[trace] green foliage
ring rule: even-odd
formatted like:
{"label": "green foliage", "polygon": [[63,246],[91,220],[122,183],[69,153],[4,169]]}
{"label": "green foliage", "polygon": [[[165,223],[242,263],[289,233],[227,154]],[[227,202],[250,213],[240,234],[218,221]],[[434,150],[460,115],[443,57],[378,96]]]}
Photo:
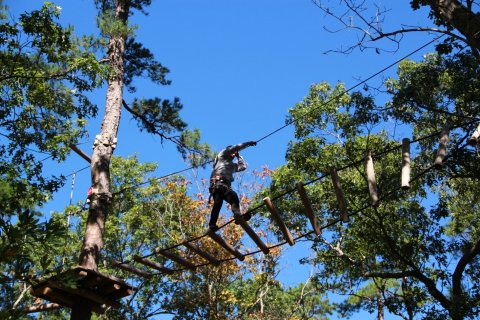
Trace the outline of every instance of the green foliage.
{"label": "green foliage", "polygon": [[[137,42],[132,38],[128,38],[125,45],[126,49],[124,56],[126,60],[125,67],[125,84],[130,92],[135,92],[136,88],[132,84],[133,78],[136,77],[146,76],[154,82],[155,84],[168,85],[172,82],[166,79],[166,74],[170,71],[165,67],[162,64],[155,60],[153,55],[149,49],[143,47],[143,45]],[[178,101],[178,98],[174,99]]]}
{"label": "green foliage", "polygon": [[17,23],[3,23],[0,28],[1,49],[0,54],[0,125],[5,133],[1,146],[0,171],[1,176],[8,179],[18,198],[27,198],[26,191],[32,189],[26,186],[31,185],[41,191],[35,201],[44,202],[44,197],[40,193],[56,191],[62,180],[57,177],[48,178],[42,175],[43,163],[28,151],[33,147],[39,151],[50,154],[54,160],[64,160],[69,150],[68,144],[75,144],[85,133],[83,128],[88,118],[96,115],[97,109],[88,99],[85,93],[100,85],[103,76],[107,75],[107,69],[97,63],[95,55],[85,47],[83,41],[74,37],[71,28],[64,28],[55,21],[59,16],[59,8],[47,2],[42,9],[21,15]]}
{"label": "green foliage", "polygon": [[[453,318],[475,318],[479,311],[479,300],[478,279],[479,253],[472,254],[480,240],[478,232],[478,180],[480,176],[477,151],[465,144],[476,124],[471,118],[480,113],[478,102],[478,65],[473,57],[466,52],[452,57],[429,55],[421,62],[405,61],[400,64],[397,79],[387,79],[386,86],[392,98],[385,106],[376,106],[372,97],[359,92],[347,94],[341,84],[333,87],[326,83],[313,85],[304,100],[291,109],[288,120],[295,123],[295,139],[290,142],[286,157],[288,163],[273,172],[270,194],[279,194],[291,188],[298,181],[320,180],[307,188],[316,213],[323,225],[338,218],[338,205],[329,174],[330,167],[342,168],[339,173],[352,221],[347,225],[334,224],[324,230],[321,238],[311,240],[317,257],[308,261],[320,267],[315,279],[325,288],[354,297],[339,305],[339,311],[348,314],[360,309],[383,313],[384,307],[394,314],[436,319],[449,315]],[[416,177],[408,192],[400,191],[401,145],[390,137],[387,119],[395,120],[406,131],[411,130],[415,137],[428,136],[412,146],[412,177]],[[310,228],[298,196],[289,194],[276,202],[291,228],[306,233]],[[373,153],[379,194],[384,197],[377,208],[368,207],[369,201],[363,157],[369,151]],[[437,149],[439,132],[446,124],[452,128],[449,143],[449,157],[441,171],[424,169],[431,167]],[[449,293],[440,288],[451,288]],[[468,261],[464,266],[462,260]]]}

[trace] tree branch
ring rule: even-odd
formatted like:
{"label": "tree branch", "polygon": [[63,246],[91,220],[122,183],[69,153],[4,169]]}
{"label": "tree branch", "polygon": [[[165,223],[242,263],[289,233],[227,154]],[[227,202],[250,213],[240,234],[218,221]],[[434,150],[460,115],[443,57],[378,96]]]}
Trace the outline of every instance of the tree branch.
{"label": "tree branch", "polygon": [[462,291],[461,281],[464,271],[466,267],[474,258],[480,254],[480,239],[475,244],[471,246],[469,250],[465,252],[458,262],[454,272],[452,276],[452,292],[454,297],[458,297],[461,295]]}

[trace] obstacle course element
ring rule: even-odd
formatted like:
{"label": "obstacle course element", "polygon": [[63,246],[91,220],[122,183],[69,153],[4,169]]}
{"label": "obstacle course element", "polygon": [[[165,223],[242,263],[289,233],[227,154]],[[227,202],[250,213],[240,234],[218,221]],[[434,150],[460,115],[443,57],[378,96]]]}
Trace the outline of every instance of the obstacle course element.
{"label": "obstacle course element", "polygon": [[365,168],[367,179],[367,181],[369,192],[372,207],[377,207],[378,205],[378,197],[377,186],[374,168],[373,159],[371,153],[372,152],[368,152],[365,159]]}
{"label": "obstacle course element", "polygon": [[480,139],[480,123],[475,130],[470,138],[469,137],[468,143],[473,146],[478,144],[478,140]]}
{"label": "obstacle course element", "polygon": [[306,212],[306,214],[310,221],[313,229],[317,237],[321,234],[321,230],[316,217],[314,213],[312,205],[307,195],[306,191],[302,182],[298,182],[296,186],[301,199],[301,200]]}
{"label": "obstacle course element", "polygon": [[342,221],[346,223],[350,221],[347,210],[347,206],[345,198],[343,191],[337,171],[333,166],[330,170],[330,172],[334,189],[335,194],[337,199],[338,205],[339,210]]}
{"label": "obstacle course element", "polygon": [[174,272],[172,269],[164,267],[164,266],[156,262],[137,256],[136,255],[133,259],[133,260],[146,266],[154,269],[161,272],[162,273],[168,274],[172,274]]}
{"label": "obstacle course element", "polygon": [[134,288],[118,278],[101,273],[97,271],[81,267],[76,267],[49,278],[31,287],[31,294],[36,297],[49,301],[64,307],[72,308],[78,299],[85,300],[92,304],[94,312],[102,314],[106,311],[104,306],[118,308],[120,305],[119,300],[133,293]]}
{"label": "obstacle course element", "polygon": [[238,223],[245,231],[250,237],[257,245],[264,254],[268,254],[269,253],[269,249],[260,238],[253,230],[243,218],[241,215],[236,215],[235,218],[236,223]]}
{"label": "obstacle course element", "polygon": [[185,247],[199,255],[203,258],[210,262],[212,264],[216,266],[220,265],[220,261],[212,255],[209,253],[190,243],[186,241],[182,243]]}
{"label": "obstacle course element", "polygon": [[277,210],[274,206],[269,197],[265,197],[263,200],[268,209],[271,214],[272,218],[279,227],[286,240],[289,244],[290,246],[294,246],[295,242],[290,232],[286,226],[280,215]]}
{"label": "obstacle course element", "polygon": [[207,232],[208,236],[214,241],[226,250],[235,256],[238,260],[243,261],[244,261],[245,257],[245,256],[233,247],[228,243],[219,235],[209,229]]}
{"label": "obstacle course element", "polygon": [[135,267],[125,262],[121,262],[116,260],[112,260],[112,266],[117,267],[123,270],[137,275],[147,279],[151,277],[153,275],[145,271]]}
{"label": "obstacle course element", "polygon": [[157,252],[162,255],[171,260],[177,263],[182,265],[188,269],[192,271],[194,271],[196,270],[196,266],[192,263],[188,261],[184,258],[181,256],[166,250],[158,250]]}
{"label": "obstacle course element", "polygon": [[407,137],[402,140],[402,159],[401,180],[401,187],[405,190],[410,188],[410,141]]}
{"label": "obstacle course element", "polygon": [[437,153],[434,164],[437,169],[441,168],[443,166],[443,162],[445,158],[447,153],[446,149],[449,139],[449,131],[450,131],[448,127],[444,127],[442,130],[440,140],[439,147],[437,151]]}

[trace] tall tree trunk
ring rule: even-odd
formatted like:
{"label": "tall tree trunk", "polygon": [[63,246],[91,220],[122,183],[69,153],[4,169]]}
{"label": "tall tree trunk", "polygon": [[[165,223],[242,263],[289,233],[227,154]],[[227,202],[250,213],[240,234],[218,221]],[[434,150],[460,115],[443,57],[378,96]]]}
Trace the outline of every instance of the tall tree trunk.
{"label": "tall tree trunk", "polygon": [[382,294],[379,293],[377,297],[377,320],[384,320],[384,304]]}
{"label": "tall tree trunk", "polygon": [[[84,240],[79,259],[79,265],[90,269],[97,270],[100,251],[104,246],[103,237],[107,213],[110,205],[112,195],[110,191],[110,161],[115,147],[120,119],[123,95],[124,75],[125,36],[120,34],[110,36],[108,48],[108,59],[114,73],[108,82],[105,112],[101,127],[101,131],[95,141],[91,164],[92,194]],[[72,309],[71,320],[77,320],[90,319],[92,306],[84,301],[79,301]],[[128,1],[117,1],[116,18],[127,25],[129,6]]]}
{"label": "tall tree trunk", "polygon": [[457,0],[427,0],[426,2],[436,14],[444,19],[466,37],[470,46],[476,50],[480,50],[480,15],[476,14]]}

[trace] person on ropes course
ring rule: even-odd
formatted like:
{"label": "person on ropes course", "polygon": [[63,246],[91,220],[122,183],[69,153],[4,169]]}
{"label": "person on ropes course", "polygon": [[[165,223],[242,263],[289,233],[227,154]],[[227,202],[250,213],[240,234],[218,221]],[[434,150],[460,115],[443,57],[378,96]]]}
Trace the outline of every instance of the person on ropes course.
{"label": "person on ropes course", "polygon": [[[213,170],[210,177],[210,185],[209,189],[210,193],[210,198],[214,198],[214,203],[211,212],[209,224],[209,229],[213,232],[218,231],[217,220],[224,200],[231,205],[231,209],[235,217],[239,217],[241,215],[239,198],[236,192],[231,189],[231,184],[234,180],[233,173],[243,171],[248,167],[243,159],[238,152],[250,146],[256,146],[256,141],[250,141],[244,143],[228,146],[225,149],[221,150],[215,158],[213,165]],[[244,219],[247,221],[251,218],[251,214],[249,215],[245,215]],[[238,162],[233,162],[236,156]]]}

